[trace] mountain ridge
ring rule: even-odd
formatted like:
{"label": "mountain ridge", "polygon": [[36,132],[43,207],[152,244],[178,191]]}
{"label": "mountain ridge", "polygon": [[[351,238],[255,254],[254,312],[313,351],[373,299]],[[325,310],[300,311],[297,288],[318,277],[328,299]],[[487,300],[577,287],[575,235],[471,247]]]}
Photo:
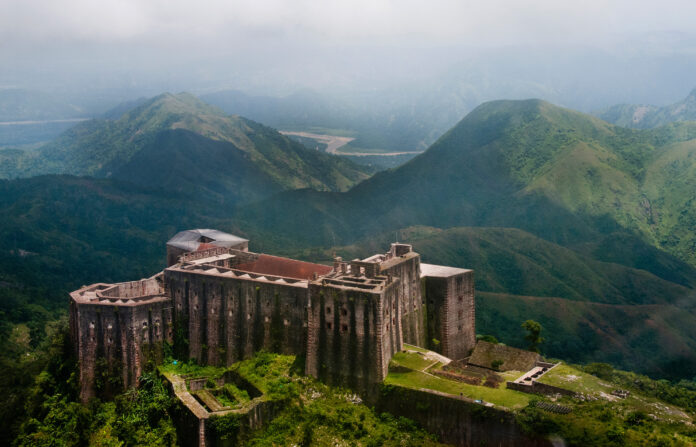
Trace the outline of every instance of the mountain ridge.
{"label": "mountain ridge", "polygon": [[[693,200],[691,182],[695,181],[696,123],[682,123],[650,131],[621,128],[584,114],[555,106],[540,100],[496,101],[481,105],[440,138],[426,152],[397,168],[378,173],[343,194],[324,195],[308,192],[287,193],[256,206],[251,204],[239,216],[272,230],[276,218],[265,210],[303,204],[315,223],[312,227],[298,226],[295,231],[313,243],[330,242],[333,234],[345,234],[344,243],[364,234],[415,225],[427,225],[444,228],[455,226],[491,226],[516,227],[562,245],[579,244],[598,239],[605,233],[620,232],[635,234],[650,244],[696,266],[696,255],[688,251],[696,236],[688,234],[688,221],[696,222],[696,211],[687,205]],[[677,241],[670,236],[676,231],[683,237]],[[667,176],[661,165],[671,167]],[[285,222],[285,229],[293,227],[292,223]],[[663,194],[668,189],[674,194]]]}
{"label": "mountain ridge", "polygon": [[[94,119],[74,126],[51,143],[33,151],[0,151],[0,157],[6,165],[3,174],[7,177],[25,177],[40,174],[66,174],[110,177],[124,174],[124,169],[138,153],[158,142],[176,142],[159,136],[161,132],[182,130],[197,134],[200,138],[186,138],[187,152],[196,153],[201,148],[228,147],[230,157],[245,160],[246,166],[255,165],[264,179],[260,182],[275,185],[257,193],[246,187],[252,194],[245,197],[232,188],[222,192],[232,197],[231,202],[256,200],[272,192],[289,189],[310,188],[321,190],[343,190],[370,175],[368,169],[341,158],[310,150],[267,127],[239,116],[230,116],[187,93],[174,94],[166,93],[153,98],[122,114],[116,119]],[[150,159],[152,170],[181,170],[186,167],[171,165],[177,158],[169,158],[165,149],[159,159]],[[225,153],[217,151],[218,159],[205,161],[209,168],[214,170],[216,165],[229,166]],[[148,181],[138,176],[124,175],[131,181]],[[227,178],[219,184],[235,183],[234,179]],[[228,177],[232,175],[218,169],[218,175]],[[189,184],[196,189],[195,183],[191,177]],[[222,146],[214,142],[228,143]]]}

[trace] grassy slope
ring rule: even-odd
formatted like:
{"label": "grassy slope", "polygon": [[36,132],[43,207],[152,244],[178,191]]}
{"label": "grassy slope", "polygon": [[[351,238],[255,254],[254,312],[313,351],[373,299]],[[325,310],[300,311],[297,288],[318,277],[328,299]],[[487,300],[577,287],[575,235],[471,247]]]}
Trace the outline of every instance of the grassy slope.
{"label": "grassy slope", "polygon": [[[287,403],[270,422],[261,428],[240,436],[238,445],[249,446],[294,445],[315,446],[338,445],[373,446],[442,446],[432,436],[414,426],[412,422],[402,418],[397,419],[387,414],[377,415],[373,409],[355,400],[356,396],[350,391],[329,387],[309,377],[302,375],[303,368],[294,356],[281,355],[263,352],[230,366],[265,394],[265,399],[283,400]],[[162,372],[179,374],[191,374],[202,377],[220,377],[226,368],[199,367],[180,363],[176,366],[170,364],[159,368]],[[222,418],[212,418],[211,423],[222,437],[231,434],[225,429],[235,424],[219,424]]]}
{"label": "grassy slope", "polygon": [[128,161],[114,172],[115,178],[192,197],[199,201],[203,196],[207,200],[229,205],[261,199],[283,189],[282,185],[269,176],[248,158],[247,154],[229,142],[210,139],[184,129],[178,129],[159,132],[151,143],[147,144]]}
{"label": "grassy slope", "polygon": [[692,377],[691,371],[696,370],[696,360],[693,355],[696,345],[696,309],[672,305],[614,305],[573,301],[560,298],[523,296],[485,292],[478,292],[477,297],[477,332],[495,334],[503,342],[519,347],[525,347],[524,332],[520,327],[521,322],[530,319],[542,322],[545,341],[541,347],[543,353],[552,357],[578,362],[602,361],[650,375],[669,378]]}
{"label": "grassy slope", "polygon": [[[478,290],[536,296],[562,297],[570,300],[620,304],[661,304],[688,301],[693,295],[693,288],[696,283],[696,270],[667,256],[658,260],[665,270],[672,262],[679,267],[668,280],[647,271],[615,263],[598,261],[592,256],[544,240],[524,231],[512,228],[490,228],[466,227],[443,230],[430,227],[410,227],[393,233],[389,232],[367,238],[356,244],[333,249],[346,259],[362,258],[375,252],[382,252],[396,237],[400,241],[413,244],[415,250],[421,254],[423,262],[474,268],[476,272],[476,282]],[[321,261],[329,261],[332,250],[318,251],[307,250],[303,255]]]}
{"label": "grassy slope", "polygon": [[[497,388],[471,385],[434,376],[424,369],[419,353],[401,352],[393,357],[385,383],[409,388],[434,390],[444,393],[482,400],[514,411],[520,424],[534,433],[547,435],[552,434],[555,439],[564,439],[564,445],[622,445],[624,440],[627,445],[656,445],[659,438],[668,444],[676,438],[688,445],[692,444],[696,433],[693,429],[693,415],[688,413],[692,405],[682,408],[656,398],[654,390],[636,389],[635,384],[629,387],[631,391],[627,399],[620,399],[611,395],[612,391],[626,386],[623,382],[612,379],[603,380],[580,369],[561,364],[553,368],[541,378],[540,382],[562,387],[589,397],[591,399],[562,398],[560,403],[572,410],[568,415],[557,415],[539,410],[535,406],[537,401],[557,402],[558,397],[535,396],[508,389],[504,383]],[[505,374],[507,381],[521,374],[517,372],[514,376]],[[643,382],[635,376],[636,384]],[[672,397],[667,396],[668,401],[673,402]]]}

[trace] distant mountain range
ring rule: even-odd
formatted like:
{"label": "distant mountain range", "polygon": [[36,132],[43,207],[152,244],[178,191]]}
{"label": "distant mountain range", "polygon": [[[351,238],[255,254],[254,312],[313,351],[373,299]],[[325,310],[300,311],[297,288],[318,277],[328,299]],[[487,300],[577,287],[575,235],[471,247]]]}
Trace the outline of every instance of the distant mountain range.
{"label": "distant mountain range", "polygon": [[369,176],[367,169],[344,159],[310,150],[267,127],[238,116],[230,116],[188,94],[164,94],[144,102],[127,111],[120,110],[108,115],[115,119],[96,119],[78,124],[50,143],[36,150],[17,151],[0,151],[1,175],[7,178],[51,174],[67,174],[122,179],[146,186],[152,186],[197,194],[210,194],[218,200],[230,203],[255,200],[286,189],[311,188],[318,190],[344,190]]}
{"label": "distant mountain range", "polygon": [[665,125],[670,123],[688,121],[696,121],[696,89],[694,89],[685,99],[674,104],[662,107],[651,105],[641,105],[621,104],[613,106],[597,113],[598,117],[609,122],[620,126],[639,129],[647,129]]}

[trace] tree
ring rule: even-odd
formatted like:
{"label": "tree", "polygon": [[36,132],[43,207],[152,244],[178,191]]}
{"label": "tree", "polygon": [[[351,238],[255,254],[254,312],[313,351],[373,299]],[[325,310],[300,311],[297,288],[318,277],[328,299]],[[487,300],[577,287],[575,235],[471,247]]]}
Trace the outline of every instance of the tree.
{"label": "tree", "polygon": [[525,336],[525,340],[527,341],[529,346],[528,349],[533,352],[539,352],[538,345],[542,343],[544,340],[540,335],[543,328],[539,323],[533,320],[527,320],[520,326],[528,332]]}
{"label": "tree", "polygon": [[486,334],[477,334],[476,337],[477,340],[484,341],[495,344],[498,344],[499,342],[497,338],[495,336]]}

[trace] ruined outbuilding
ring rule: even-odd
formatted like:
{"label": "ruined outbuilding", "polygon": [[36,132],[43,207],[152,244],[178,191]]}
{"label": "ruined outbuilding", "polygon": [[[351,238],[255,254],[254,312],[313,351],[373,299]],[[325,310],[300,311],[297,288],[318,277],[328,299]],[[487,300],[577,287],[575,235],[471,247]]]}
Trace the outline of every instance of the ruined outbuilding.
{"label": "ruined outbuilding", "polygon": [[126,283],[89,285],[71,293],[70,316],[72,337],[80,365],[81,399],[86,400],[97,395],[113,393],[134,385],[148,362],[159,363],[163,358],[165,346],[169,346],[174,356],[182,360],[194,359],[198,364],[229,365],[263,350],[304,357],[306,373],[329,383],[366,391],[384,380],[392,354],[401,350],[404,343],[429,347],[455,359],[467,356],[475,344],[473,271],[422,263],[410,245],[394,243],[387,253],[347,262],[338,257],[331,266],[248,252],[248,240],[215,230],[190,230],[178,233],[167,244],[167,268],[150,278]]}

